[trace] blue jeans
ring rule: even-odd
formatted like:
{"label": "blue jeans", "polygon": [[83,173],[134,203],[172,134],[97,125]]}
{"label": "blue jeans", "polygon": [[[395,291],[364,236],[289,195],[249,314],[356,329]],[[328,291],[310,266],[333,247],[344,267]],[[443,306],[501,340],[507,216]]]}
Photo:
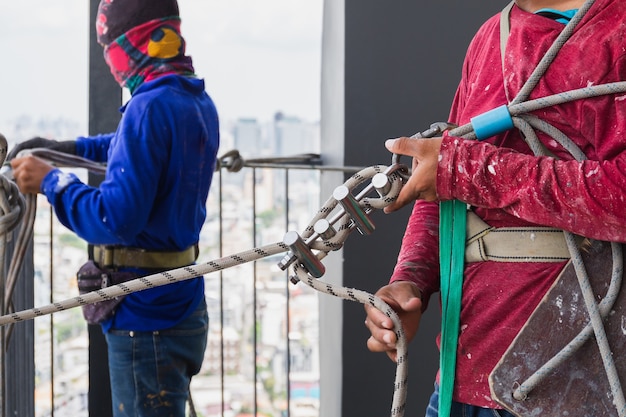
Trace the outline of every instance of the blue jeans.
{"label": "blue jeans", "polygon": [[199,372],[202,363],[207,342],[208,326],[208,316],[206,303],[202,302],[198,309],[189,317],[174,327],[164,330],[152,332],[137,332],[112,329],[105,334],[108,346],[109,363],[114,417],[184,417],[189,391],[190,378]]}
{"label": "blue jeans", "polygon": [[[499,409],[495,409],[483,408],[453,401],[451,407],[450,417],[515,417],[514,415],[505,410]],[[431,396],[426,412],[425,417],[439,417],[438,409],[439,393],[439,388],[438,384],[435,384],[435,388],[433,393]]]}

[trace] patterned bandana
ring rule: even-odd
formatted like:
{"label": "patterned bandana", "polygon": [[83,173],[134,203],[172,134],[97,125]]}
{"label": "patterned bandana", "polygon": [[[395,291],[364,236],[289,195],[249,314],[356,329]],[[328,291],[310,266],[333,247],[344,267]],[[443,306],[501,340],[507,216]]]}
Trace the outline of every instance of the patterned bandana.
{"label": "patterned bandana", "polygon": [[175,74],[193,76],[194,72],[191,57],[185,56],[185,42],[180,33],[180,19],[176,17],[169,17],[149,21],[133,28],[120,36],[104,48],[104,58],[117,82],[123,87],[129,88],[131,94],[143,83],[164,75]]}

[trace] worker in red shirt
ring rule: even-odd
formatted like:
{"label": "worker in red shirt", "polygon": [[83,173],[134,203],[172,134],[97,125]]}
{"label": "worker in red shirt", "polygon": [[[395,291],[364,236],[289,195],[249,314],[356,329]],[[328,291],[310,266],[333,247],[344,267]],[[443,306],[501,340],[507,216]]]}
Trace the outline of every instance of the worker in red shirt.
{"label": "worker in red shirt", "polygon": [[[391,281],[376,293],[399,314],[408,340],[413,339],[432,295],[440,291],[440,203],[458,199],[469,207],[468,222],[479,222],[489,228],[517,227],[524,228],[549,227],[604,241],[626,243],[626,94],[614,94],[568,102],[534,111],[533,115],[557,128],[581,150],[587,160],[577,160],[559,143],[543,132],[536,132],[545,154],[536,156],[518,129],[508,129],[477,141],[455,137],[448,130],[438,137],[426,139],[399,138],[386,141],[386,148],[394,153],[413,157],[413,172],[397,200],[385,210],[390,213],[415,200]],[[549,250],[538,257],[527,256],[525,247],[512,254],[506,252],[506,247],[488,247],[487,253],[495,254],[502,248],[502,256],[487,257],[468,245],[465,256],[451,416],[513,416],[491,397],[489,375],[567,262],[563,245],[549,244]],[[476,116],[510,103],[518,94],[565,26],[587,2],[583,0],[517,0],[506,12],[492,17],[483,24],[469,46],[449,120],[459,126],[470,123]],[[626,80],[626,54],[623,40],[626,33],[626,2],[615,0],[597,0],[592,4],[530,94],[529,100],[596,85]],[[397,340],[391,319],[376,309],[366,306],[366,325],[372,334],[366,345],[371,351],[387,353],[395,361]],[[441,381],[438,377],[426,417],[438,416],[438,391]],[[502,42],[504,21],[509,31]]]}

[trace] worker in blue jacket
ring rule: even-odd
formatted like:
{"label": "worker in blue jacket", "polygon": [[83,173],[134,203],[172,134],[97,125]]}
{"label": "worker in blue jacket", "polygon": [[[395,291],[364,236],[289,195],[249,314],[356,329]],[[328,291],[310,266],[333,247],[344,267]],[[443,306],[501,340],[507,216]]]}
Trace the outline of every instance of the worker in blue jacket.
{"label": "worker in blue jacket", "polygon": [[[121,108],[122,116],[116,132],[62,142],[38,138],[20,144],[9,154],[16,182],[23,193],[43,193],[53,207],[60,222],[93,246],[93,261],[102,270],[131,272],[139,276],[193,264],[198,254],[199,234],[206,217],[206,201],[215,167],[219,141],[218,116],[214,104],[205,91],[204,81],[195,76],[191,58],[185,55],[185,43],[180,31],[179,9],[176,0],[101,0],[96,21],[98,42],[103,45],[105,59],[118,83],[131,91],[131,99]],[[184,416],[190,380],[200,369],[206,346],[208,321],[203,278],[199,277],[130,294],[101,323],[108,345],[114,416]],[[20,157],[18,151],[35,147],[48,147],[107,164],[105,178],[98,187],[86,185],[73,174],[65,172],[32,155]]]}

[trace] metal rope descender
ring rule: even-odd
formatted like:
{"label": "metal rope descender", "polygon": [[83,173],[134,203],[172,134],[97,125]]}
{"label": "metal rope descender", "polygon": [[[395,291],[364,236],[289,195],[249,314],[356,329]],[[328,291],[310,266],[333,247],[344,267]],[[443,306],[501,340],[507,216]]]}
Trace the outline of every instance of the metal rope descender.
{"label": "metal rope descender", "polygon": [[[281,270],[286,270],[294,263],[315,278],[319,278],[325,274],[325,267],[320,261],[329,251],[340,249],[349,232],[356,228],[363,235],[371,235],[376,228],[369,216],[370,212],[375,208],[383,208],[396,199],[399,188],[395,194],[392,190],[395,181],[399,176],[402,186],[410,176],[410,171],[408,167],[400,163],[400,154],[392,154],[392,164],[383,171],[371,174],[371,180],[369,184],[354,196],[353,192],[362,181],[352,184],[346,183],[335,188],[331,199],[325,205],[310,225],[305,230],[305,236],[300,236],[296,231],[290,231],[285,234],[283,243],[291,249],[283,258],[278,265]],[[445,122],[438,122],[432,124],[427,130],[415,134],[411,138],[427,138],[434,137],[456,126]],[[384,205],[380,207],[374,207],[371,199],[366,196],[375,190],[378,198],[384,200]],[[294,274],[290,279],[292,283],[296,284],[301,280]],[[360,172],[353,177],[363,177],[367,169]],[[330,212],[337,207],[336,213],[329,219]],[[312,249],[319,249],[318,254],[314,253]],[[376,169],[381,167],[371,167]]]}
{"label": "metal rope descender", "polygon": [[[292,264],[296,263],[313,277],[319,278],[325,274],[325,267],[320,261],[329,251],[340,249],[349,232],[356,228],[362,235],[370,235],[376,229],[368,214],[375,208],[371,199],[366,196],[375,190],[378,194],[378,198],[385,200],[387,204],[396,199],[398,193],[392,198],[388,198],[387,194],[392,191],[392,181],[389,176],[395,176],[395,181],[400,180],[401,187],[408,169],[405,165],[394,164],[381,172],[371,172],[371,182],[355,196],[352,191],[361,183],[359,181],[352,187],[345,184],[338,186],[334,191],[332,197],[314,220],[310,226],[305,229],[305,236],[300,236],[296,231],[290,231],[285,234],[283,242],[290,250],[283,258],[278,265],[281,270],[287,270]],[[296,276],[291,276],[291,281],[295,284],[300,281]],[[380,166],[374,166],[373,171],[380,170]],[[318,254],[314,254],[313,249],[319,249]]]}

